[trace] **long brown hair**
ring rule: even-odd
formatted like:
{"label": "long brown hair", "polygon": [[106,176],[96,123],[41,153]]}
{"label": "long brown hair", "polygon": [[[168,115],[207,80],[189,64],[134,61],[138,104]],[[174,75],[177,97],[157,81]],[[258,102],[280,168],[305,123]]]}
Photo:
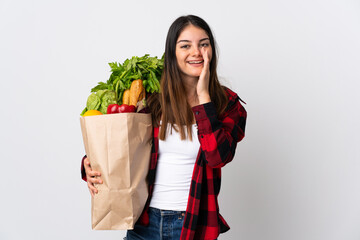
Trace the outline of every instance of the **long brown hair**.
{"label": "long brown hair", "polygon": [[[159,126],[161,121],[161,126],[159,136],[160,140],[165,140],[166,136],[168,123],[170,123],[172,128],[179,132],[182,140],[188,138],[192,141],[192,125],[194,118],[192,110],[187,101],[186,95],[186,91],[177,62],[176,55],[176,43],[179,36],[186,26],[193,25],[204,30],[208,35],[213,52],[209,67],[210,71],[209,92],[211,100],[215,103],[217,114],[220,115],[226,107],[228,100],[225,91],[219,82],[216,69],[217,67],[217,58],[215,40],[208,24],[202,18],[192,15],[178,17],[170,27],[168,33],[165,46],[164,64],[164,68],[160,82],[160,93],[151,95],[148,99],[148,103],[152,116],[154,126]],[[185,135],[185,126],[187,130]]]}

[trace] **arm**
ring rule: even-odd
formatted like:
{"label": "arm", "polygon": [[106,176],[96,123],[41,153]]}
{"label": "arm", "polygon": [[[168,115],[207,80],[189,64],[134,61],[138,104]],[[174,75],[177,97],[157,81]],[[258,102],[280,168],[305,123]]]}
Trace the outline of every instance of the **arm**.
{"label": "arm", "polygon": [[210,102],[196,106],[192,108],[198,127],[198,136],[200,143],[202,152],[205,154],[205,161],[210,167],[219,168],[225,165],[233,159],[235,152],[237,143],[243,139],[245,131],[247,113],[243,106],[240,104],[239,99],[236,94],[236,98],[229,101],[229,105],[227,110],[223,115],[221,120],[217,115],[214,103]]}
{"label": "arm", "polygon": [[86,155],[82,158],[81,165],[81,177],[84,181],[88,181],[87,180],[84,164],[84,160],[87,158]]}

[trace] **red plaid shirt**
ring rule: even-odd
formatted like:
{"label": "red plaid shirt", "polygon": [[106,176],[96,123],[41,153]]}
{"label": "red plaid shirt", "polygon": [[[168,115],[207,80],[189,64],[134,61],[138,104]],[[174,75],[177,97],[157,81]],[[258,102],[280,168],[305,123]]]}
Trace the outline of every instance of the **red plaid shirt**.
{"label": "red plaid shirt", "polygon": [[[226,88],[226,92],[229,100],[228,105],[224,113],[218,117],[214,103],[212,102],[196,106],[192,108],[196,120],[198,131],[198,137],[201,145],[199,151],[194,168],[192,178],[183,228],[180,239],[183,240],[201,239],[212,240],[216,239],[220,233],[226,232],[230,228],[219,212],[218,202],[217,198],[220,190],[221,174],[221,168],[233,159],[238,141],[242,140],[244,136],[247,113],[239,100],[242,100],[232,91]],[[153,135],[153,141],[150,166],[148,176],[149,192],[149,196],[142,214],[137,222],[146,226],[149,222],[148,210],[154,186],[158,154],[159,139],[158,138],[159,128],[154,128]],[[85,181],[84,172],[82,167],[82,176]]]}

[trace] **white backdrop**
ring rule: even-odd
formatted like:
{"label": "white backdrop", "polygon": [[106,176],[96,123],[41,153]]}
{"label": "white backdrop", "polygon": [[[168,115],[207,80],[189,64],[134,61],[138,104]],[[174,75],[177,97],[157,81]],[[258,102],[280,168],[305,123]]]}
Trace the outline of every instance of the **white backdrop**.
{"label": "white backdrop", "polygon": [[360,240],[360,148],[359,133],[360,102],[357,93],[360,88],[360,2],[355,0],[304,0],[207,1],[90,1],[0,0],[0,16],[1,142],[0,236],[1,240],[78,239],[123,239],[124,231],[92,231],[90,223],[90,195],[84,182],[80,180],[80,160],[84,153],[78,115],[83,108],[91,88],[99,81],[106,81],[109,76],[108,62],[121,62],[134,55],[142,56],[146,53],[162,56],[168,27],[177,17],[184,14],[196,14],[205,19],[213,29],[219,48],[219,72],[224,84],[230,86],[247,102],[248,120],[245,140],[238,145],[236,158],[223,169],[223,179],[220,197],[220,211],[232,228],[219,239],[268,240]]}

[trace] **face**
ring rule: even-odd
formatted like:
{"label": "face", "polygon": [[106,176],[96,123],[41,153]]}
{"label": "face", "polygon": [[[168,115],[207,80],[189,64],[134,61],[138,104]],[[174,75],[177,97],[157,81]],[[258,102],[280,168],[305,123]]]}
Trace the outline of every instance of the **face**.
{"label": "face", "polygon": [[202,49],[207,50],[209,59],[210,62],[212,55],[212,49],[209,38],[205,31],[202,29],[192,25],[189,25],[183,29],[177,40],[176,47],[176,55],[178,67],[179,67],[183,78],[188,79],[194,80],[198,80],[204,64],[204,60],[201,51]]}

